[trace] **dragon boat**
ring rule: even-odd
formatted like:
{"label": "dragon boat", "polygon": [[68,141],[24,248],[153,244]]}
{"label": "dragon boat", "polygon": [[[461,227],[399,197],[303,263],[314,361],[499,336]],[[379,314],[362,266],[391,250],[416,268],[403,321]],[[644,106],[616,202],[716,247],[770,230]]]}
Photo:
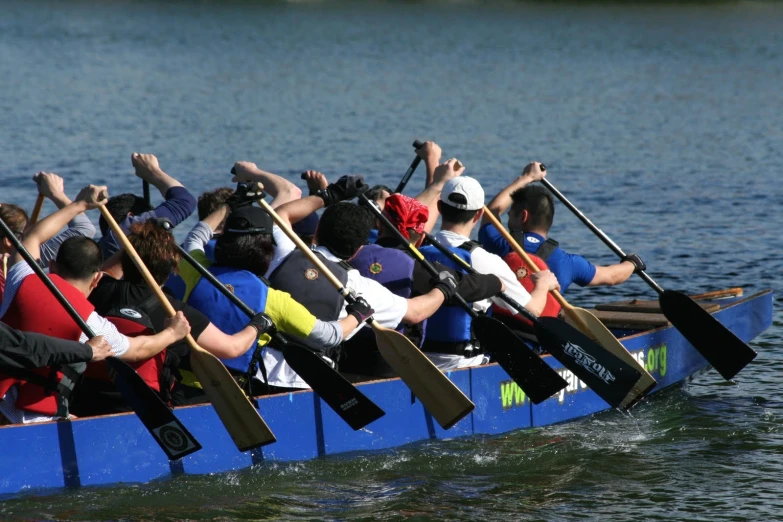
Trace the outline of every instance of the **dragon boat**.
{"label": "dragon boat", "polygon": [[[307,390],[257,398],[257,407],[277,438],[276,443],[247,452],[239,452],[210,404],[177,408],[175,413],[201,443],[204,449],[176,461],[169,461],[136,416],[130,413],[27,425],[0,426],[0,447],[4,448],[0,462],[0,498],[25,493],[50,492],[54,489],[125,483],[146,483],[179,475],[229,472],[265,462],[305,460],[343,452],[386,449],[422,440],[499,434],[513,430],[534,428],[572,420],[610,409],[607,404],[550,356],[543,357],[569,384],[566,389],[535,406],[497,364],[452,371],[447,376],[477,405],[473,412],[447,431],[442,430],[398,378],[359,383],[360,389],[387,414],[359,431],[353,431],[318,396]],[[616,334],[626,348],[659,381],[654,393],[679,384],[710,368],[707,362],[656,309],[657,303],[632,301],[598,306],[594,313]],[[741,289],[705,294],[699,303],[746,343],[771,326],[773,295],[770,290],[743,297]]]}

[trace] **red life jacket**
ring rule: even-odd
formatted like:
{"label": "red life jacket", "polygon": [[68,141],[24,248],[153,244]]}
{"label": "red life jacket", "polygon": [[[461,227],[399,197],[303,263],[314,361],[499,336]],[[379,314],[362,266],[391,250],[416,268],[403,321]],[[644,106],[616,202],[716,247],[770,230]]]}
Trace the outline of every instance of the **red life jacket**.
{"label": "red life jacket", "polygon": [[[524,288],[529,292],[533,290],[535,286],[531,278],[532,272],[530,268],[516,252],[512,251],[503,258],[507,264],[515,274],[517,278]],[[507,324],[511,321],[514,327],[520,327],[525,330],[530,331],[532,328],[532,323],[522,316],[513,314],[504,308],[493,304],[492,309],[493,314]],[[548,294],[545,306],[541,316],[550,317],[557,317],[561,311],[561,306],[551,294]],[[533,254],[527,254],[540,270],[548,270],[548,266],[544,260],[538,256]]]}
{"label": "red life jacket", "polygon": [[[46,287],[39,277],[33,274],[23,280],[3,320],[7,325],[22,331],[39,333],[62,339],[78,341],[82,333],[80,328]],[[16,408],[50,416],[63,415],[58,398],[51,389],[47,389],[38,382],[0,372],[0,397],[4,396],[12,385],[19,385]],[[50,278],[85,321],[95,309],[83,293],[57,275],[51,273]],[[63,372],[52,367],[46,367],[30,371],[44,378],[49,378],[57,384],[63,380]]]}
{"label": "red life jacket", "polygon": [[[119,332],[129,337],[134,337],[142,335],[152,335],[156,333],[148,316],[134,307],[123,307],[116,310],[112,310],[103,316],[115,325]],[[166,349],[146,360],[128,363],[140,375],[150,388],[159,393],[161,389],[160,380],[166,357]],[[84,375],[86,379],[93,379],[103,382],[111,382],[106,362],[89,363]]]}

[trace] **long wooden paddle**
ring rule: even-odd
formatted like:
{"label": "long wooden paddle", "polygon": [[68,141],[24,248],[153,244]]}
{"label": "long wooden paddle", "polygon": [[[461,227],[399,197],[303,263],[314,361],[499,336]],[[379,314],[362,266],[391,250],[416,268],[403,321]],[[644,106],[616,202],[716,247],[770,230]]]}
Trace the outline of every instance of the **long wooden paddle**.
{"label": "long wooden paddle", "polygon": [[[756,357],[757,353],[686,294],[682,292],[662,289],[644,270],[637,274],[659,294],[659,301],[663,314],[722,376],[728,380],[733,377]],[[626,253],[616,244],[547,180],[542,178],[541,183],[548,189],[567,207],[600,239],[617,255],[624,259]]]}
{"label": "long wooden paddle", "polygon": [[[422,158],[417,155],[416,157],[410,165],[394,192],[397,193],[402,193],[402,192],[412,176],[414,172],[420,163]],[[416,149],[420,148],[425,144],[418,140],[415,140],[412,145]]]}
{"label": "long wooden paddle", "polygon": [[[186,340],[190,348],[190,359],[192,368],[213,405],[215,410],[240,451],[244,451],[275,442],[275,437],[259,413],[218,358],[198,345],[189,333]],[[101,206],[100,211],[119,242],[136,266],[147,284],[153,291],[169,316],[174,316],[176,312],[122,230],[105,207]]]}
{"label": "long wooden paddle", "polygon": [[[530,348],[507,327],[498,320],[476,312],[460,295],[456,293],[455,298],[459,305],[472,317],[472,327],[482,346],[521,388],[535,405],[540,403],[567,386],[567,382],[555,371],[535,354]],[[358,197],[408,251],[413,255],[432,276],[438,276],[438,271],[413,244],[409,242],[381,211],[376,204],[362,194]]]}
{"label": "long wooden paddle", "polygon": [[[536,317],[511,297],[502,292],[496,296],[503,300],[532,323],[539,343],[565,367],[578,377],[598,395],[614,408],[628,409],[643,396],[639,394],[633,395],[633,400],[627,400],[639,378],[640,374],[634,367],[608,353],[594,341],[563,321],[552,317]],[[472,267],[430,235],[424,234],[430,243],[452,259],[470,273],[478,273]]]}
{"label": "long wooden paddle", "polygon": [[[640,378],[624,401],[624,405],[630,405],[652,389],[658,383],[637,360],[633,357],[600,320],[587,310],[570,305],[556,289],[550,292],[562,307],[567,321],[581,332],[594,340],[608,351],[634,368],[640,373]],[[484,207],[484,213],[514,250],[528,266],[533,273],[541,271],[525,251],[502,225],[499,220],[488,208]]]}
{"label": "long wooden paddle", "polygon": [[[126,402],[130,406],[170,460],[176,460],[201,449],[200,444],[153,390],[145,382],[132,367],[116,357],[110,357],[106,360],[109,371],[117,388]],[[92,339],[96,334],[86,323],[15,235],[10,230],[4,221],[0,218],[0,226],[15,248],[88,338]]]}
{"label": "long wooden paddle", "polygon": [[44,194],[39,193],[33,208],[30,218],[28,222],[27,227],[31,227],[33,225],[38,221],[42,208],[44,201]]}
{"label": "long wooden paddle", "polygon": [[[282,352],[286,361],[297,374],[354,430],[360,429],[386,414],[386,413],[313,351],[296,343],[289,342],[281,335],[275,333],[276,348]],[[208,270],[197,261],[178,244],[178,250],[185,260],[220,292],[251,319],[256,313]]]}
{"label": "long wooden paddle", "polygon": [[[450,428],[473,410],[475,406],[411,341],[401,334],[378,324],[373,318],[366,320],[375,332],[378,350],[387,362],[419,399],[423,405],[444,429]],[[295,244],[321,272],[348,302],[352,302],[355,298],[315,254],[291,229],[264,200],[259,200],[259,204],[273,219],[277,225]]]}

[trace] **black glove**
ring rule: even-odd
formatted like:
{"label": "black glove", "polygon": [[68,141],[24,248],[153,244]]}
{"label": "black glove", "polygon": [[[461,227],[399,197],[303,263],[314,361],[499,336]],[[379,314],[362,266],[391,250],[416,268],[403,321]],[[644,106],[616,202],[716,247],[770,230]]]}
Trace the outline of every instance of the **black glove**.
{"label": "black glove", "polygon": [[625,255],[622,259],[622,261],[627,261],[632,263],[635,267],[634,273],[638,273],[646,270],[646,266],[641,257],[636,254],[633,253]]}
{"label": "black glove", "polygon": [[338,202],[352,199],[365,192],[369,189],[368,185],[364,183],[362,176],[343,176],[335,182],[330,184],[324,189],[318,190],[315,194],[323,199],[326,207]]}
{"label": "black glove", "polygon": [[346,313],[356,318],[360,325],[361,324],[374,315],[374,311],[367,301],[362,297],[356,297],[354,301],[346,306]]}
{"label": "black glove", "polygon": [[433,277],[430,281],[433,287],[441,291],[444,295],[444,301],[448,301],[457,291],[458,283],[451,273],[447,271],[441,271],[438,275]]}
{"label": "black glove", "polygon": [[271,336],[275,334],[277,330],[275,325],[269,316],[263,313],[258,313],[249,321],[248,326],[254,327],[257,331],[259,336],[263,334],[268,334]]}

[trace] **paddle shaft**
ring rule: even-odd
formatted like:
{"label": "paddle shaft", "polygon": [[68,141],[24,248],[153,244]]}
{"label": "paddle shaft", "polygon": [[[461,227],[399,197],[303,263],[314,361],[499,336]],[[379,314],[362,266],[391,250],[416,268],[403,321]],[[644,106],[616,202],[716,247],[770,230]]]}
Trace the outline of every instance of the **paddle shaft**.
{"label": "paddle shaft", "polygon": [[44,195],[39,193],[35,202],[33,210],[27,225],[29,227],[33,225],[38,221],[42,208],[44,201]]}
{"label": "paddle shaft", "polygon": [[[109,370],[113,371],[115,384],[143,424],[170,459],[177,459],[201,449],[201,445],[196,440],[155,393],[132,368],[123,361],[111,356],[106,362]],[[89,339],[97,336],[90,326],[86,323],[15,235],[12,234],[4,221],[0,218],[0,227],[23,258]],[[168,430],[169,438],[163,437],[164,429]]]}
{"label": "paddle shaft", "polygon": [[[421,157],[417,156],[410,165],[394,192],[397,193],[402,193],[402,192],[412,176],[414,172],[420,163],[422,159]],[[417,150],[425,144],[420,141],[416,139],[412,145]]]}
{"label": "paddle shaft", "polygon": [[90,339],[94,338],[96,334],[87,324],[35,260],[29,252],[12,232],[4,221],[0,218],[0,225],[5,235],[9,240],[17,251],[32,269],[41,279],[44,284],[76,323],[85,335]]}
{"label": "paddle shaft", "polygon": [[149,182],[145,181],[143,181],[143,197],[145,202],[147,206],[151,207],[151,202],[150,187]]}
{"label": "paddle shaft", "polygon": [[[478,274],[478,272],[461,258],[453,253],[444,245],[438,241],[431,235],[425,232],[425,236],[428,241],[439,250],[446,255],[451,257],[454,261],[459,263],[469,274]],[[538,318],[530,312],[523,306],[504,292],[501,292],[496,295],[518,311],[522,315],[532,322],[536,322]]]}
{"label": "paddle shaft", "polygon": [[[540,182],[551,192],[582,222],[617,255],[623,259],[626,255],[623,250],[613,241],[599,228],[594,224],[575,206],[550,182],[544,178]],[[663,293],[664,289],[660,286],[644,271],[638,271],[638,275],[659,294]]]}
{"label": "paddle shaft", "polygon": [[[383,327],[372,317],[366,320],[375,332],[379,352],[399,374],[401,378],[443,428],[447,430],[473,410],[475,406],[456,385],[443,374],[408,338],[397,332]],[[318,269],[349,303],[355,301],[354,297],[315,254],[291,229],[264,200],[258,200],[259,205],[273,218],[275,223],[294,243],[299,249]]]}
{"label": "paddle shaft", "polygon": [[[373,213],[383,224],[389,232],[391,232],[422,265],[432,276],[438,276],[439,272],[423,255],[414,245],[410,243],[382,212],[379,208],[376,203],[368,199],[365,194],[360,194],[359,199],[368,206]],[[464,298],[458,294],[454,294],[453,298],[474,320],[478,315],[471,305],[470,306]]]}
{"label": "paddle shaft", "polygon": [[[214,355],[200,347],[189,332],[185,338],[192,352],[191,357],[191,365],[197,374],[203,372],[199,379],[209,396],[218,415],[240,451],[244,451],[267,444],[275,442],[275,438],[258,411],[249,401],[229,372]],[[168,315],[172,317],[177,313],[124,233],[104,205],[99,210],[119,243],[136,266],[148,286],[154,293]],[[205,382],[204,376],[210,377],[209,381]]]}

